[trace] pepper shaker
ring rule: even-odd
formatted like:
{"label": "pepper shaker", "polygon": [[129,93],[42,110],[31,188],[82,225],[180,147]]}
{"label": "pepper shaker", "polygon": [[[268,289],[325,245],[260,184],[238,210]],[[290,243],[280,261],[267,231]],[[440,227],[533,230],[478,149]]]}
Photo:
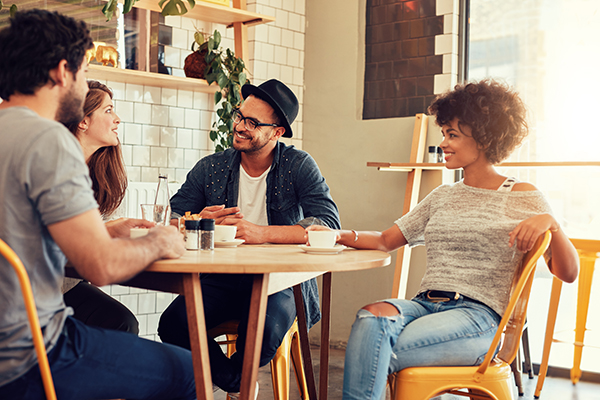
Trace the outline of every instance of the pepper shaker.
{"label": "pepper shaker", "polygon": [[200,219],[200,250],[214,250],[214,239],[215,219]]}

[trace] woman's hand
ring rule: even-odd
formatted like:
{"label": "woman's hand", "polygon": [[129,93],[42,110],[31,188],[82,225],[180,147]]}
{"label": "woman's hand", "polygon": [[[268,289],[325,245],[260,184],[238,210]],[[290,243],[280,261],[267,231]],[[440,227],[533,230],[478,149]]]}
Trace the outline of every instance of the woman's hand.
{"label": "woman's hand", "polygon": [[518,250],[522,252],[527,252],[531,249],[540,235],[547,230],[557,231],[560,227],[557,221],[549,214],[539,214],[524,220],[509,234],[509,246],[512,247],[516,242]]}

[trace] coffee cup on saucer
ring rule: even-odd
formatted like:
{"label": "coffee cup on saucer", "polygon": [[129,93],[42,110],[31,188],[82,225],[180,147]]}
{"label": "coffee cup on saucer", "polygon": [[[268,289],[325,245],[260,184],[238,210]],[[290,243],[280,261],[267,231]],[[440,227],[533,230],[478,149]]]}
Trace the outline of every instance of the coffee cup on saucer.
{"label": "coffee cup on saucer", "polygon": [[308,231],[308,242],[311,247],[320,248],[331,248],[335,246],[337,236],[337,232],[333,230],[317,230],[313,231]]}
{"label": "coffee cup on saucer", "polygon": [[216,225],[214,233],[214,242],[230,242],[234,240],[236,236],[237,228],[235,225]]}

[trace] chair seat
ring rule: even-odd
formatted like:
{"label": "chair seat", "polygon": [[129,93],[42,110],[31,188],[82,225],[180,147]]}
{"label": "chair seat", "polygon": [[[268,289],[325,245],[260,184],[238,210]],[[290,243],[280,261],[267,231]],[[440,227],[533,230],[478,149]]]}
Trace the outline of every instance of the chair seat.
{"label": "chair seat", "polygon": [[[493,361],[485,373],[474,378],[477,372],[478,366],[452,367],[422,367],[407,368],[395,374],[392,380],[395,387],[395,399],[425,400],[446,393],[461,395],[457,390],[464,389],[470,389],[479,394],[480,398],[486,398],[507,400],[513,398],[512,389],[512,371],[510,365],[504,362]],[[473,393],[463,392],[465,396],[473,396]]]}

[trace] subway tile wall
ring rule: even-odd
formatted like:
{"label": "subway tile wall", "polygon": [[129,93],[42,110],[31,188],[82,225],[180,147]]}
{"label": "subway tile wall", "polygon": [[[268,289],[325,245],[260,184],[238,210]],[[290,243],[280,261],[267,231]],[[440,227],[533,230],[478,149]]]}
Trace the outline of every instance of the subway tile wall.
{"label": "subway tile wall", "polygon": [[[199,159],[214,152],[214,147],[209,138],[209,131],[215,119],[212,95],[195,91],[179,90],[109,81],[105,82],[114,92],[115,109],[122,121],[118,130],[129,180],[133,182],[156,182],[158,174],[168,173],[170,181],[183,183],[188,172]],[[249,48],[249,58],[246,63],[252,83],[257,85],[271,78],[277,78],[289,86],[299,99],[300,109],[298,117],[292,125],[294,137],[283,141],[302,149],[304,67],[305,0],[262,0],[247,2],[248,10],[277,17],[275,22],[248,28]],[[233,30],[224,26],[178,16],[165,18],[163,32],[170,32],[170,44],[163,44],[164,66],[170,68],[173,75],[182,76],[185,57],[189,54],[195,28],[211,33],[217,28],[222,36],[222,47],[234,49]],[[101,288],[107,293],[127,306],[137,317],[140,324],[140,336],[156,341],[159,316],[175,296],[170,294],[113,285]]]}

